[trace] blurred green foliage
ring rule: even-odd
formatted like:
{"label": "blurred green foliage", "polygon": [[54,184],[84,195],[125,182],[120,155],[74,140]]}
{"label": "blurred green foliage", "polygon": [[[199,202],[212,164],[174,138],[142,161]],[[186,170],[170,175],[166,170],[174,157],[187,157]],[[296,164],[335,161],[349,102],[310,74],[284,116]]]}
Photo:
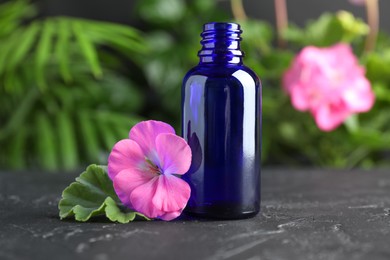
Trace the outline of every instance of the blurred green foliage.
{"label": "blurred green foliage", "polygon": [[[199,61],[196,54],[199,49],[200,33],[204,22],[233,20],[211,0],[186,1],[182,0],[139,0],[135,11],[143,32],[123,25],[65,17],[53,17],[42,20],[36,18],[35,7],[22,0],[8,2],[0,6],[0,167],[16,169],[35,167],[52,170],[59,169],[73,169],[89,163],[105,163],[107,153],[115,142],[125,137],[132,125],[143,118],[163,120],[173,125],[180,132],[180,87],[184,74]],[[244,30],[242,47],[246,54],[244,62],[258,73],[263,83],[263,165],[281,164],[294,166],[359,167],[373,167],[390,166],[390,37],[384,33],[379,36],[376,49],[368,54],[363,52],[364,35],[369,31],[367,25],[347,12],[340,12],[336,14],[326,13],[303,28],[291,25],[282,34],[289,47],[281,49],[275,47],[275,32],[271,25],[261,20],[249,19],[239,22]],[[340,41],[350,43],[367,70],[367,76],[372,83],[376,96],[375,106],[370,112],[350,117],[344,125],[332,132],[321,132],[310,115],[294,110],[288,97],[281,88],[281,78],[297,51],[307,45],[328,46]]]}
{"label": "blurred green foliage", "polygon": [[157,98],[149,116],[152,118],[160,118],[173,125],[178,131],[180,127],[180,107],[181,87],[182,80],[187,71],[198,63],[197,53],[200,47],[200,35],[204,21],[221,20],[227,20],[229,16],[217,9],[216,1],[204,0],[193,1],[175,0],[164,1],[158,0],[144,0],[138,2],[136,11],[146,31],[145,39],[150,49],[149,53],[141,60],[142,67],[146,80]]}
{"label": "blurred green foliage", "polygon": [[35,19],[36,8],[24,0],[6,2],[0,6],[0,141],[1,145],[0,156],[0,166],[4,168],[21,169],[29,167],[37,167],[49,170],[64,169],[70,170],[92,161],[106,163],[106,153],[116,141],[127,136],[128,129],[140,119],[138,113],[142,107],[143,94],[121,69],[123,65],[122,56],[132,58],[143,54],[148,50],[139,32],[133,28],[115,24],[64,17],[53,17],[42,20]]}

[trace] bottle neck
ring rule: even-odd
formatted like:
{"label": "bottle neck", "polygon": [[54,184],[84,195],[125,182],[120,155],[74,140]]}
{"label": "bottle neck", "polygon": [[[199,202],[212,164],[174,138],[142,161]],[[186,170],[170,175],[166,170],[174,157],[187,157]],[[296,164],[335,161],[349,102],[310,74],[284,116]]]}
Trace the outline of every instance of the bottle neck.
{"label": "bottle neck", "polygon": [[233,23],[206,23],[203,28],[203,32],[201,33],[202,39],[200,43],[202,44],[202,49],[198,53],[200,60],[199,64],[210,65],[241,65],[244,54],[240,49],[241,34],[240,25]]}

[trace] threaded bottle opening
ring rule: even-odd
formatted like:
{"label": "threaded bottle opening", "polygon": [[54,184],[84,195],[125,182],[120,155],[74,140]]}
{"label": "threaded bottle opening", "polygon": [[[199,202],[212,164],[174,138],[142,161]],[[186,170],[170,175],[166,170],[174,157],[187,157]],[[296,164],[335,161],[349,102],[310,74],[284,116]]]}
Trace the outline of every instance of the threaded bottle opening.
{"label": "threaded bottle opening", "polygon": [[241,33],[240,25],[235,23],[228,23],[214,22],[212,23],[208,23],[203,26],[203,31],[201,34],[202,39],[200,43],[202,44],[202,49],[197,53],[203,63],[240,63],[243,53],[240,49]]}

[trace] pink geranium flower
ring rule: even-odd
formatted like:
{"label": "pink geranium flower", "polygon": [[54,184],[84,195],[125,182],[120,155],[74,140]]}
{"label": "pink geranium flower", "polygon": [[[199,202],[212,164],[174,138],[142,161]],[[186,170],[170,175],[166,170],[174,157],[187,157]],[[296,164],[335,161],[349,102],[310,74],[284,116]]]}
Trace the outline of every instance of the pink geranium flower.
{"label": "pink geranium flower", "polygon": [[150,218],[159,218],[165,220],[171,220],[179,216],[186,205],[190,196],[190,186],[183,180],[176,176],[186,173],[190,167],[191,163],[191,149],[183,138],[176,136],[173,128],[169,125],[165,123],[151,120],[138,123],[130,130],[129,139],[122,140],[115,144],[108,158],[108,172],[109,176],[113,181],[115,191],[123,204],[145,215]]}
{"label": "pink geranium flower", "polygon": [[322,131],[330,131],[335,129],[351,115],[355,113],[366,112],[372,108],[375,99],[370,82],[366,79],[364,67],[360,66],[349,45],[341,43],[327,48],[319,48],[312,46],[305,47],[296,57],[293,62],[291,67],[286,71],[283,77],[283,84],[286,91],[290,94],[293,107],[301,111],[310,111],[314,117],[317,125]]}

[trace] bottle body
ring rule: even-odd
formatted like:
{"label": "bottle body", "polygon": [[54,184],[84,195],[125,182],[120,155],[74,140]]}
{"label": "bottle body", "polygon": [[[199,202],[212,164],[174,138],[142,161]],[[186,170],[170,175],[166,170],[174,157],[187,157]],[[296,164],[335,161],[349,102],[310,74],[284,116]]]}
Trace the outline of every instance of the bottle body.
{"label": "bottle body", "polygon": [[182,135],[187,141],[191,147],[193,156],[191,168],[183,177],[191,186],[191,196],[185,211],[199,216],[230,219],[244,218],[254,216],[259,212],[260,204],[260,168],[261,146],[261,84],[254,72],[241,64],[200,64],[187,73],[183,81],[182,92]]}

